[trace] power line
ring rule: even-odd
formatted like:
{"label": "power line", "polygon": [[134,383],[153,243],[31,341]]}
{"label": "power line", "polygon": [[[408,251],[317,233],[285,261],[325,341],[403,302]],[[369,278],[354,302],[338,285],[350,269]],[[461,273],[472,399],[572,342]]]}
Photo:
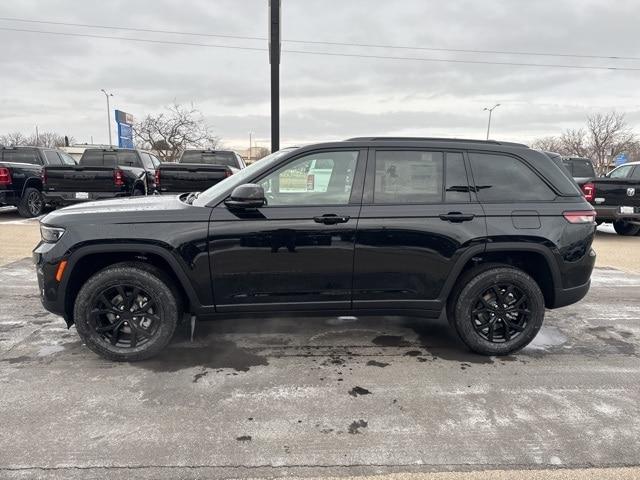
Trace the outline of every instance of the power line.
{"label": "power line", "polygon": [[[517,55],[524,56],[542,56],[568,58],[580,58],[614,60],[630,60],[639,61],[640,57],[612,55],[596,55],[569,53],[558,53],[540,52],[472,49],[433,47],[364,43],[334,42],[328,41],[293,39],[282,39],[283,42],[302,44],[308,44],[338,46],[370,48],[381,48],[426,51],[436,51],[456,53],[491,54]],[[61,22],[4,17],[0,17],[0,20],[16,22],[56,25],[88,28],[142,32],[202,37],[209,37],[248,40],[256,40],[265,41],[269,39],[265,37],[189,32],[170,30],[149,29],[129,27],[100,25],[79,23]]]}
{"label": "power line", "polygon": [[[582,65],[552,64],[509,62],[474,60],[466,60],[435,58],[393,56],[312,51],[294,50],[283,49],[282,52],[295,54],[325,56],[357,58],[379,59],[441,63],[472,64],[534,67],[593,70],[632,71],[640,71],[640,68]],[[7,27],[0,27],[0,30],[53,35],[130,41],[135,42],[189,46],[256,51],[269,51],[265,48],[201,43],[146,39],[139,38],[63,32],[59,32],[25,29],[19,29]]]}

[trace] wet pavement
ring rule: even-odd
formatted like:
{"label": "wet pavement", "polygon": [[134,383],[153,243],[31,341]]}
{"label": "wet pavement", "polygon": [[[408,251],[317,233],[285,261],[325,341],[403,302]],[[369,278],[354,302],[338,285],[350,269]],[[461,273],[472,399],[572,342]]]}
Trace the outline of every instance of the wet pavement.
{"label": "wet pavement", "polygon": [[640,455],[640,276],[609,269],[596,269],[591,294],[579,304],[548,313],[545,325],[533,344],[517,355],[500,358],[481,357],[468,352],[449,330],[446,321],[396,317],[374,318],[299,318],[232,320],[198,324],[194,343],[188,340],[188,326],[181,327],[169,348],[157,358],[137,364],[117,364],[99,358],[80,343],[74,328],[67,330],[62,320],[41,308],[32,265],[26,259],[0,268],[0,477],[45,476],[52,478],[97,476],[112,471],[134,478],[300,476],[346,475],[422,471],[638,465]]}

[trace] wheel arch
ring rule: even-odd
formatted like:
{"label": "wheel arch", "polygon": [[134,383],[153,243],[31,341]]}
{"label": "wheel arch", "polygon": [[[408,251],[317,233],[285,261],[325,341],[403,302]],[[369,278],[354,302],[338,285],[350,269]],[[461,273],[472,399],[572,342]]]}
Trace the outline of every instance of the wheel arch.
{"label": "wheel arch", "polygon": [[536,244],[506,243],[499,244],[487,244],[486,248],[474,249],[461,257],[456,264],[452,273],[445,284],[441,297],[445,304],[454,287],[461,277],[470,269],[486,263],[499,263],[516,267],[524,271],[534,279],[542,291],[546,306],[550,307],[555,304],[555,292],[562,284],[560,272],[556,260],[548,247]]}
{"label": "wheel arch", "polygon": [[73,309],[76,297],[80,289],[86,280],[99,271],[111,265],[129,261],[150,264],[158,268],[166,274],[172,282],[172,285],[180,296],[184,312],[192,312],[197,310],[202,306],[187,276],[177,261],[167,249],[156,245],[136,244],[120,244],[118,245],[93,245],[82,248],[72,253],[69,258],[64,283],[60,288],[64,293],[64,307],[65,317],[70,326],[73,322]]}
{"label": "wheel arch", "polygon": [[42,192],[42,182],[41,178],[37,177],[29,177],[25,182],[22,188],[21,198],[25,193],[27,189],[28,188],[35,188],[41,192]]}

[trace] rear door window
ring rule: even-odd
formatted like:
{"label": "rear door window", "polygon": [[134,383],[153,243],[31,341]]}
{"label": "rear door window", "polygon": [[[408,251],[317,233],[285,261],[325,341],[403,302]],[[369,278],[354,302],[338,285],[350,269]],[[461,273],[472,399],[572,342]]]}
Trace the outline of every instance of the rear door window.
{"label": "rear door window", "polygon": [[376,150],[375,158],[374,204],[384,204],[441,203],[443,198],[443,153],[431,151],[410,151],[400,150],[396,151]]}
{"label": "rear door window", "polygon": [[18,149],[14,150],[5,150],[3,156],[3,161],[8,162],[20,163],[35,164],[41,164],[41,162],[37,156],[36,150],[24,149]]}
{"label": "rear door window", "polygon": [[57,152],[53,150],[44,150],[44,154],[48,165],[62,165],[62,162]]}
{"label": "rear door window", "polygon": [[554,199],[556,195],[550,187],[526,164],[515,157],[494,153],[470,153],[469,156],[478,198],[481,202],[490,203],[507,203],[527,201],[549,201]]}

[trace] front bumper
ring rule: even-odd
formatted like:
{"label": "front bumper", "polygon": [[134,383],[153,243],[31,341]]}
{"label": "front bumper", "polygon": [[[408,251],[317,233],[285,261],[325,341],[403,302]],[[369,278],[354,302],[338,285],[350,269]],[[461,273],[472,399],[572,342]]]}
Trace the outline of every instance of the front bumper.
{"label": "front bumper", "polygon": [[55,244],[40,242],[33,252],[32,257],[36,270],[40,299],[43,306],[49,312],[62,316],[69,326],[69,320],[65,312],[64,295],[62,294],[67,279],[63,277],[62,281],[58,282],[55,277],[59,261],[49,262],[44,259],[50,255],[51,250],[55,249]]}

